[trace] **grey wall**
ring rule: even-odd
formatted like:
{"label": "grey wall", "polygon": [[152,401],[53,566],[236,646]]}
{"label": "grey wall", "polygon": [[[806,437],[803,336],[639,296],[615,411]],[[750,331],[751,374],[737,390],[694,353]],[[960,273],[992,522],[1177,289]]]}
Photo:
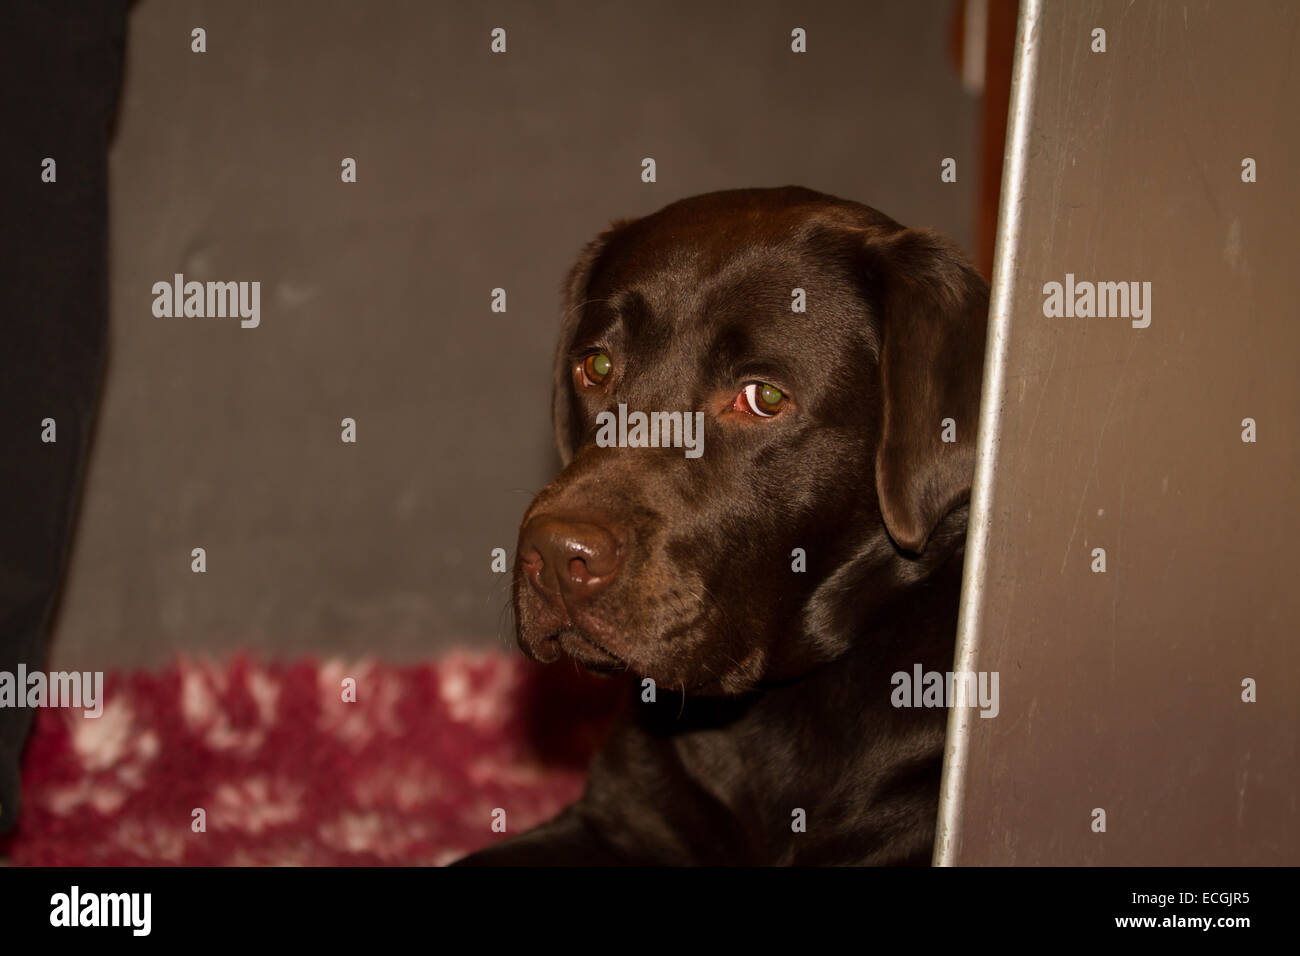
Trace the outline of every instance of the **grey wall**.
{"label": "grey wall", "polygon": [[[910,225],[933,225],[968,245],[973,211],[974,108],[946,59],[950,3],[752,3],[682,2],[649,5],[144,1],[131,12],[126,84],[112,157],[112,352],[104,401],[54,651],[54,667],[108,667],[155,663],[182,652],[369,653],[409,659],[458,642],[493,645],[506,618],[506,577],[489,573],[490,548],[512,548],[523,507],[556,470],[548,423],[548,371],[561,277],[583,242],[614,217],[647,213],[677,198],[720,188],[798,183],[872,204]],[[246,330],[227,320],[154,318],[151,286],[179,271],[196,280],[261,280],[262,325]],[[792,27],[808,29],[810,53],[789,52]],[[489,53],[490,28],[508,29],[508,53]],[[638,181],[642,156],[657,158],[658,184]],[[940,183],[939,161],[958,159],[959,183]],[[359,182],[340,184],[340,160],[358,159]],[[339,420],[357,419],[359,443],[340,443]],[[489,291],[507,288],[508,314],[489,312]],[[190,572],[191,548],[207,548],[207,574]],[[190,30],[205,27],[209,52],[190,53]]]}
{"label": "grey wall", "polygon": [[[1294,56],[1300,9],[1292,3],[1092,3],[1045,3],[1023,39],[1031,53],[1017,105],[1003,203],[981,438],[982,465],[974,495],[959,648],[963,667],[1000,673],[1001,713],[992,720],[955,710],[950,734],[940,858],[961,864],[1300,864],[1297,757],[1300,593],[1294,582],[1300,484],[1300,326],[1297,322],[1296,217],[1300,209],[1299,64]],[[1043,285],[1068,273],[1090,280],[1142,280],[1151,282],[1151,326],[1139,330],[1123,319],[1045,318]],[[1107,29],[1108,52],[1090,53],[1090,31]],[[1258,161],[1258,182],[1241,181],[1245,156]],[[1257,703],[1242,702],[1244,678],[1258,681]],[[1257,442],[1242,443],[1243,418],[1257,422]],[[1096,547],[1106,551],[1106,573],[1092,572]],[[1095,808],[1106,810],[1106,832],[1092,831]]]}

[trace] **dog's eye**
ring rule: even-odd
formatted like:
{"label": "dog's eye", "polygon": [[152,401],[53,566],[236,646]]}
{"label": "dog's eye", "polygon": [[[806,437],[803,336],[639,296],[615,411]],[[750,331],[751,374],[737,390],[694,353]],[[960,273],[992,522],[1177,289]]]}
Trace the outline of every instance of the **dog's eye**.
{"label": "dog's eye", "polygon": [[775,416],[785,404],[787,398],[781,390],[767,383],[749,383],[737,397],[733,406],[738,411],[747,412],[761,417],[768,418]]}
{"label": "dog's eye", "polygon": [[608,355],[602,352],[590,355],[585,358],[580,366],[584,380],[584,385],[593,386],[603,384],[608,377],[612,370],[612,361]]}

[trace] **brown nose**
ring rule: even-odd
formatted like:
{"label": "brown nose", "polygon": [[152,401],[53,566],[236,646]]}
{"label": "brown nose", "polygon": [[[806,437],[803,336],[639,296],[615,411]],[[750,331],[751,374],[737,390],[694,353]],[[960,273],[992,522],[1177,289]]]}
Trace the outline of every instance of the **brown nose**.
{"label": "brown nose", "polygon": [[525,572],[532,586],[551,601],[563,600],[566,606],[583,605],[602,590],[616,577],[621,561],[621,551],[618,540],[610,530],[595,522],[540,515],[529,520],[521,532],[519,554]]}

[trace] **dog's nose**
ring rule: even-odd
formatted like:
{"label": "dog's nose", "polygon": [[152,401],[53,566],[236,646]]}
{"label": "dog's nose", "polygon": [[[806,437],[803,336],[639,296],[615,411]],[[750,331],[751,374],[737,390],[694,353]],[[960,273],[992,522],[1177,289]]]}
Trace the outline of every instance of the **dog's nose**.
{"label": "dog's nose", "polygon": [[617,575],[622,557],[618,539],[603,525],[590,520],[577,520],[541,515],[529,520],[521,532],[519,554],[525,571],[533,587],[552,601],[561,597],[566,605],[580,605],[588,601],[607,586]]}

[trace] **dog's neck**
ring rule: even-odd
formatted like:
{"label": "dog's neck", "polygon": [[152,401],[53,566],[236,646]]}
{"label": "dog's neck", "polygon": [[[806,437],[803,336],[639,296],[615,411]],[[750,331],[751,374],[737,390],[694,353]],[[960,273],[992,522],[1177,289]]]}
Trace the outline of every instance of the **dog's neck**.
{"label": "dog's neck", "polygon": [[888,700],[892,675],[901,671],[911,674],[918,663],[926,671],[951,669],[962,575],[963,549],[959,546],[947,552],[940,566],[924,579],[896,594],[886,607],[867,608],[855,628],[857,639],[842,655],[809,668],[795,676],[761,681],[755,691],[737,696],[700,696],[660,690],[661,699],[673,698],[672,722],[682,729],[718,725],[735,718],[769,696],[809,697],[808,704],[814,708],[825,683],[852,684],[863,698]]}
{"label": "dog's neck", "polygon": [[[893,674],[951,670],[962,569],[960,546],[932,575],[903,593],[876,621],[863,623],[859,640],[843,655],[797,678],[768,685],[741,697],[703,698],[661,694],[657,706],[637,705],[635,723],[716,802],[730,809],[750,857],[757,862],[929,862],[947,715],[946,707],[893,706]],[[811,821],[805,834],[791,831],[790,813],[802,808]],[[881,829],[876,821],[909,819],[910,826]]]}

